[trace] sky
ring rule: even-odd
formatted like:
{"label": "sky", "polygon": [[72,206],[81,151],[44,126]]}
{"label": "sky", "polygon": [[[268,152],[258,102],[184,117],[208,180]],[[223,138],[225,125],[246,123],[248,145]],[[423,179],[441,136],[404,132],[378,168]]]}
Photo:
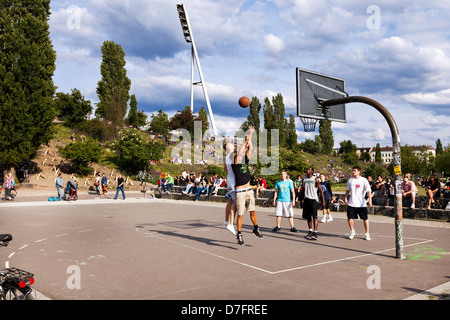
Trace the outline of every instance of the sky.
{"label": "sky", "polygon": [[[319,132],[306,133],[297,114],[296,67],[310,70],[345,80],[345,91],[352,96],[364,96],[376,100],[388,109],[398,126],[402,145],[430,145],[435,147],[438,137],[446,147],[450,142],[450,1],[446,0],[266,0],[229,0],[225,1],[199,0],[51,0],[50,35],[57,56],[54,80],[58,92],[69,92],[76,87],[94,106],[99,100],[96,93],[97,83],[100,79],[101,45],[108,39],[120,44],[125,52],[127,75],[132,81],[130,94],[136,94],[139,109],[150,115],[161,109],[171,117],[190,103],[191,45],[184,39],[177,11],[176,4],[183,3],[188,14],[216,124],[219,133],[227,134],[234,133],[246,119],[249,110],[238,107],[237,101],[242,96],[257,97],[263,105],[265,97],[270,99],[280,93],[284,99],[287,118],[292,113],[296,118],[296,126],[299,142],[313,138]],[[335,148],[344,140],[350,140],[359,147],[392,146],[392,138],[387,122],[377,110],[365,104],[353,103],[346,106],[347,123],[333,122]],[[201,87],[195,87],[194,113],[206,105]],[[194,81],[200,81],[196,67]]]}

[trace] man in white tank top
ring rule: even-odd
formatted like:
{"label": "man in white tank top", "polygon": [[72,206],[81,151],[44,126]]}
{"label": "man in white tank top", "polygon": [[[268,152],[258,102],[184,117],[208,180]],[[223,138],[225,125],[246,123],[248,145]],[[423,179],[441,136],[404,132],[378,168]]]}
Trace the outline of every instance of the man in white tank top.
{"label": "man in white tank top", "polygon": [[231,232],[234,236],[236,234],[234,226],[235,214],[235,203],[236,199],[235,188],[235,176],[231,166],[234,162],[235,152],[236,154],[235,145],[229,141],[226,146],[226,155],[225,159],[224,168],[228,173],[227,178],[227,186],[228,190],[225,196],[229,200],[226,206],[226,211],[224,225],[226,225],[227,230]]}
{"label": "man in white tank top", "polygon": [[307,176],[303,180],[302,185],[302,189],[300,195],[300,199],[303,199],[303,210],[302,217],[307,220],[309,232],[306,238],[310,240],[318,240],[318,235],[317,231],[318,227],[318,219],[317,215],[319,200],[319,193],[322,200],[322,203],[324,203],[324,196],[319,179],[314,176],[314,167],[307,167]]}

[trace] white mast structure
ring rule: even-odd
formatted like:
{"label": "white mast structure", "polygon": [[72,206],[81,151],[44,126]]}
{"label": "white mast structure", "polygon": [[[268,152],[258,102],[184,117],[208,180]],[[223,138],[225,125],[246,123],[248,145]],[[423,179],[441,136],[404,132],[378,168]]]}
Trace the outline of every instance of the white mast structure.
{"label": "white mast structure", "polygon": [[[190,25],[187,12],[185,9],[183,4],[177,4],[177,8],[183,32],[185,39],[187,43],[191,43],[191,82],[190,86],[191,100],[191,105],[192,113],[194,110],[194,85],[202,86],[204,95],[206,102],[211,125],[213,132],[214,136],[217,136],[217,131],[211,106],[206,86],[204,81],[203,74],[200,63],[192,31]],[[200,81],[194,82],[194,60],[196,61],[200,79]]]}

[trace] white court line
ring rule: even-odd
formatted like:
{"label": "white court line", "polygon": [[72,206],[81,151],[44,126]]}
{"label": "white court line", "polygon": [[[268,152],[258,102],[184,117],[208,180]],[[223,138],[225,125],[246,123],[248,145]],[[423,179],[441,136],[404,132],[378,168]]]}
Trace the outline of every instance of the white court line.
{"label": "white court line", "polygon": [[[323,265],[332,263],[337,262],[364,257],[378,254],[389,251],[395,250],[395,248],[390,248],[392,249],[388,249],[375,252],[356,256],[339,259],[327,261],[319,263],[304,266],[287,269],[274,272],[270,274],[275,274],[287,272],[297,270],[303,269],[311,267]],[[426,240],[428,241],[423,241],[421,242],[408,245],[403,246],[406,247],[427,243],[435,240]]]}
{"label": "white court line", "polygon": [[[339,259],[331,260],[309,265],[296,267],[277,271],[270,271],[251,265],[235,260],[218,255],[213,253],[190,246],[171,240],[165,239],[159,236],[154,235],[154,237],[177,245],[203,253],[225,260],[247,267],[264,272],[265,273],[273,275],[307,268],[338,262],[374,255],[394,250],[396,248],[392,248],[370,253]],[[422,244],[432,242],[435,240],[427,240],[425,241],[407,245],[403,248]]]}

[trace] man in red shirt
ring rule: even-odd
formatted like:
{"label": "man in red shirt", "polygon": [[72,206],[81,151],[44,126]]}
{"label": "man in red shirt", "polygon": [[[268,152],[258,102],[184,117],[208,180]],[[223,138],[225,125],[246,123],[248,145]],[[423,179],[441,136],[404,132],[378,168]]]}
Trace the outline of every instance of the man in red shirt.
{"label": "man in red shirt", "polygon": [[258,185],[256,189],[256,197],[259,197],[259,190],[263,190],[267,189],[267,185],[265,180],[260,176],[258,176]]}

